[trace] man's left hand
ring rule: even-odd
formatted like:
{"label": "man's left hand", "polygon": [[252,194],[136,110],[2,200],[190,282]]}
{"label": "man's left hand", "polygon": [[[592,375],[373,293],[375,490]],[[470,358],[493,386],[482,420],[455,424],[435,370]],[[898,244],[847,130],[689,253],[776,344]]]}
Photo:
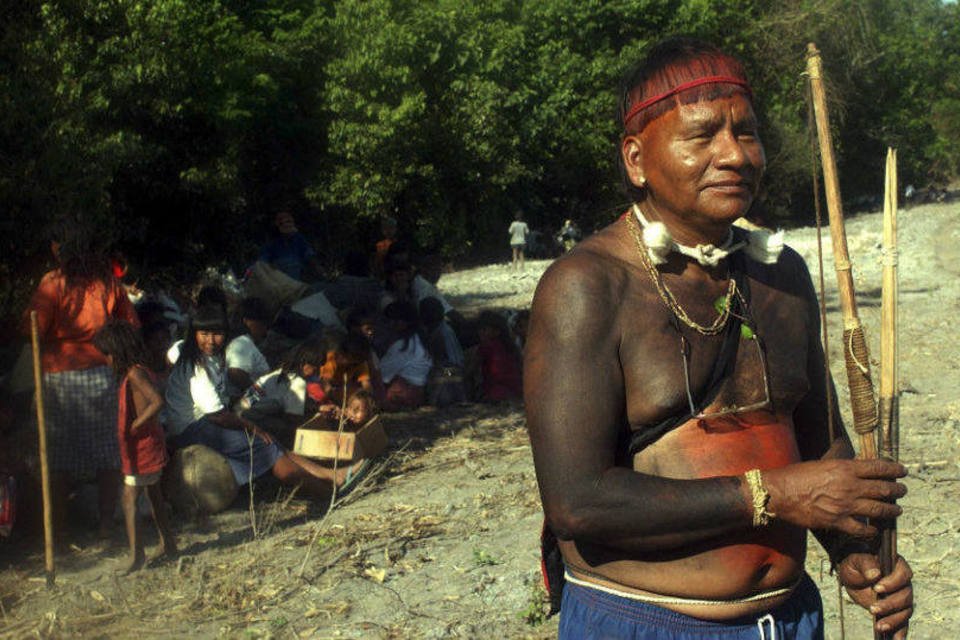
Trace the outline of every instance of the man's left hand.
{"label": "man's left hand", "polygon": [[893,640],[905,640],[907,636],[908,623],[913,611],[912,571],[906,561],[900,555],[890,576],[882,577],[878,558],[873,554],[856,553],[848,556],[837,566],[837,575],[853,600],[858,604],[870,610],[874,617],[876,630],[882,632],[894,632]]}

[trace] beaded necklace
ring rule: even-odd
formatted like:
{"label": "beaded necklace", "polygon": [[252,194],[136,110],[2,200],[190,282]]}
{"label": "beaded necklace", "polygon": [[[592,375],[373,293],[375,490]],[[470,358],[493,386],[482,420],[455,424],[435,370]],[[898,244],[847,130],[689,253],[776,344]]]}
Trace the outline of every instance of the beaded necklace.
{"label": "beaded necklace", "polygon": [[735,279],[730,278],[726,294],[718,300],[717,308],[718,316],[709,326],[702,325],[693,320],[681,306],[663,281],[662,276],[650,259],[648,250],[643,240],[640,224],[636,216],[627,214],[627,224],[636,243],[641,262],[645,270],[651,278],[661,299],[679,320],[702,335],[710,336],[717,335],[724,330],[731,313],[733,299],[737,292]]}

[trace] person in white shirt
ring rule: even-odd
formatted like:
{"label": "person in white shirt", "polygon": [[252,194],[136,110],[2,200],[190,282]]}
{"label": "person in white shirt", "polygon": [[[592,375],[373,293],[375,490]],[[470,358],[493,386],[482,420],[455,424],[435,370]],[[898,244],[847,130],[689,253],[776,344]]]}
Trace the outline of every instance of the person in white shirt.
{"label": "person in white shirt", "polygon": [[418,332],[419,326],[417,311],[410,302],[393,302],[384,311],[384,315],[391,325],[397,338],[389,347],[380,362],[380,370],[386,387],[385,410],[392,411],[415,408],[423,404],[425,400],[425,389],[433,361],[422,341]]}
{"label": "person in white shirt", "polygon": [[334,471],[286,450],[274,441],[273,437],[252,422],[229,411],[226,390],[226,367],[224,349],[227,320],[222,308],[217,306],[200,307],[192,319],[178,359],[167,383],[165,427],[174,447],[181,448],[200,443],[222,454],[229,464],[239,485],[247,484],[269,471],[284,484],[302,484],[307,491],[321,497],[330,495],[334,481],[339,487],[351,476],[355,476],[366,461]]}
{"label": "person in white shirt", "polygon": [[229,398],[239,398],[253,382],[271,370],[269,363],[257,346],[267,335],[270,319],[265,304],[258,298],[244,298],[239,305],[240,320],[248,332],[233,338],[226,347],[225,355],[227,370],[228,392]]}
{"label": "person in white shirt", "polygon": [[284,357],[281,367],[262,376],[247,389],[239,404],[242,416],[266,430],[286,444],[292,445],[297,427],[317,411],[317,403],[308,395],[308,379],[314,379],[327,356],[327,347],[325,341],[316,338],[306,340],[295,347]]}
{"label": "person in white shirt", "polygon": [[524,266],[524,251],[529,230],[528,225],[522,220],[522,213],[518,211],[515,215],[513,221],[508,230],[510,237],[510,245],[512,249],[512,267],[522,270]]}

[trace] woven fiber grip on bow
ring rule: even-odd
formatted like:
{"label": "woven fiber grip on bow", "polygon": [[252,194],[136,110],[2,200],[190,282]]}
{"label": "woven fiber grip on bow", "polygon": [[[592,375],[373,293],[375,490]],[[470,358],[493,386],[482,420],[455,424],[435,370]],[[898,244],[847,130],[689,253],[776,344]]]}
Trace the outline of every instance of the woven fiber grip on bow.
{"label": "woven fiber grip on bow", "polygon": [[869,370],[869,356],[864,333],[861,327],[846,329],[843,335],[845,362],[849,386],[854,422],[854,429],[859,436],[874,434],[878,425],[877,408],[874,392],[873,382]]}

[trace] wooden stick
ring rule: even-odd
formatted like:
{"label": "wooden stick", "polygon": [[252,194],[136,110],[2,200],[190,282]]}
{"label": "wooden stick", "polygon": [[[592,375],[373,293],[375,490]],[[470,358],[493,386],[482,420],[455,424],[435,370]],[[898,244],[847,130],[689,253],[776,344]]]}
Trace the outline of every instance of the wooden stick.
{"label": "wooden stick", "polygon": [[881,339],[880,343],[881,357],[879,389],[880,401],[880,453],[884,458],[895,460],[899,457],[894,425],[897,394],[897,300],[898,296],[896,227],[897,223],[897,183],[896,150],[888,149],[886,165],[886,178],[883,225],[883,254],[881,316]]}
{"label": "wooden stick", "polygon": [[819,52],[811,42],[808,46],[807,73],[810,79],[820,149],[835,265],[838,283],[838,292],[844,326],[844,352],[854,420],[854,428],[860,438],[860,457],[866,459],[877,458],[876,430],[877,424],[877,411],[869,365],[869,356],[861,323],[858,315],[846,238],[838,179],[832,144],[827,107],[822,79],[822,66]]}
{"label": "wooden stick", "polygon": [[52,587],[55,581],[55,571],[53,541],[52,499],[50,481],[50,473],[48,461],[46,431],[44,408],[38,322],[36,311],[31,311],[30,316],[34,374],[36,410],[38,422],[39,446],[39,453],[41,465],[41,484],[42,488],[45,554],[46,585]]}
{"label": "wooden stick", "polygon": [[[879,390],[880,438],[880,453],[883,458],[897,460],[899,455],[898,430],[899,415],[897,382],[898,378],[897,339],[897,309],[898,297],[896,223],[897,209],[897,175],[896,152],[893,148],[887,152],[883,228],[883,257],[881,315],[881,361]],[[897,558],[897,542],[896,519],[877,523],[881,530],[880,564],[883,575],[888,575],[893,571]],[[893,636],[888,633],[881,633],[879,637],[886,640]]]}

